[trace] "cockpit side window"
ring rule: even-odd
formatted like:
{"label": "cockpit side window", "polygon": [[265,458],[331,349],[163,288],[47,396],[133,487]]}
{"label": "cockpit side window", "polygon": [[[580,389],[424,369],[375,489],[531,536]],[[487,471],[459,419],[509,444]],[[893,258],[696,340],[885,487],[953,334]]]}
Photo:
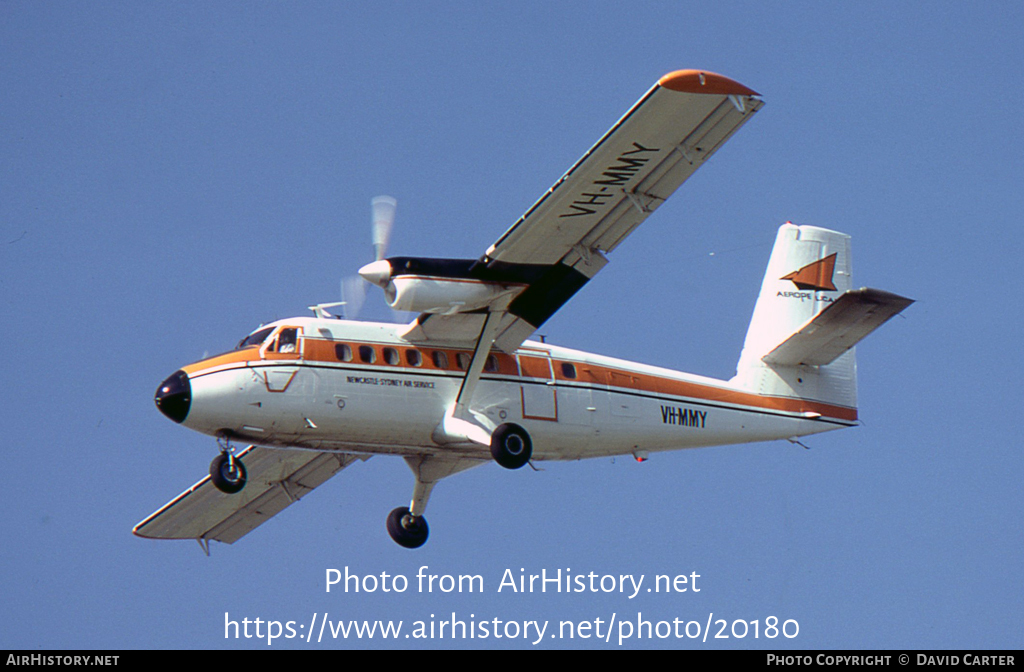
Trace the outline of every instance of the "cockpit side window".
{"label": "cockpit side window", "polygon": [[236,350],[260,345],[270,334],[273,330],[273,326],[267,328],[258,330],[244,339],[236,346]]}
{"label": "cockpit side window", "polygon": [[293,328],[288,328],[281,331],[278,337],[277,348],[277,353],[295,353],[297,348],[297,329]]}

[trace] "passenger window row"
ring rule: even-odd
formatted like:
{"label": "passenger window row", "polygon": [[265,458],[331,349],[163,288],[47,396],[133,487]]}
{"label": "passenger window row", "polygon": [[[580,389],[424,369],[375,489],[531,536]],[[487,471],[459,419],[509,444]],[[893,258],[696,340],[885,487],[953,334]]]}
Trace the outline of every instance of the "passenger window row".
{"label": "passenger window row", "polygon": [[[377,362],[377,349],[373,346],[365,344],[357,346],[355,353],[350,345],[338,342],[335,346],[335,355],[338,361],[347,362],[353,362],[357,353],[360,363],[373,364]],[[398,349],[394,347],[386,346],[381,350],[383,362],[392,366],[402,365],[402,357]],[[430,354],[432,364],[436,368],[446,370],[450,369],[450,360],[447,352],[440,350],[433,350]],[[414,348],[406,348],[404,354],[405,364],[409,366],[420,367],[423,362],[421,352]],[[471,354],[464,352],[458,352],[455,356],[455,362],[459,370],[467,370],[471,362]],[[494,354],[489,354],[484,365],[484,372],[494,373],[499,371],[499,364],[497,358]],[[567,379],[575,379],[577,375],[575,365],[563,361],[560,366],[563,377]]]}
{"label": "passenger window row", "polygon": [[[363,363],[372,364],[377,362],[377,349],[370,345],[358,345],[354,354],[352,346],[344,343],[337,343],[335,347],[335,355],[338,361],[351,362],[355,360],[355,355],[358,355],[358,360]],[[402,357],[397,348],[386,346],[381,349],[383,362],[392,366],[398,366],[402,364]],[[450,361],[447,352],[434,349],[431,353],[431,360],[435,368],[444,369],[450,369]],[[421,351],[409,347],[405,352],[405,365],[419,367],[423,362]],[[460,370],[467,370],[471,360],[471,355],[460,351],[456,356],[456,364]],[[488,356],[484,366],[484,372],[496,372],[500,370],[496,356],[492,354]]]}

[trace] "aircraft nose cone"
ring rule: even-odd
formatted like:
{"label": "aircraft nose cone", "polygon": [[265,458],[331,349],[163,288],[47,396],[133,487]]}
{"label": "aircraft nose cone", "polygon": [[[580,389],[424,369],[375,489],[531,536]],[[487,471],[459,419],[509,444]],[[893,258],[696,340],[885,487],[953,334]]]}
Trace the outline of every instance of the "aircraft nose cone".
{"label": "aircraft nose cone", "polygon": [[189,413],[191,401],[191,386],[187,374],[183,371],[179,370],[166,379],[157,389],[154,400],[157,407],[162,413],[172,420],[178,423],[183,422]]}

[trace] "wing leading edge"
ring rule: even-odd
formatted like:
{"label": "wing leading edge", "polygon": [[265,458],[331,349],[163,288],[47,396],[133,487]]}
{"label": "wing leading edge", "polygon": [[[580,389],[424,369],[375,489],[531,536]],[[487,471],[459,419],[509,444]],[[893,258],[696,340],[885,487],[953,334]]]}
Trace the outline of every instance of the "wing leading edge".
{"label": "wing leading edge", "polygon": [[480,332],[485,312],[504,312],[494,346],[512,352],[561,307],[607,263],[606,255],[618,246],[763,105],[756,92],[726,77],[705,71],[683,70],[666,74],[508,230],[478,259],[477,266],[495,272],[515,270],[515,276],[529,276],[532,280],[511,299],[477,313],[421,314],[404,334],[407,340],[458,343],[472,341]]}

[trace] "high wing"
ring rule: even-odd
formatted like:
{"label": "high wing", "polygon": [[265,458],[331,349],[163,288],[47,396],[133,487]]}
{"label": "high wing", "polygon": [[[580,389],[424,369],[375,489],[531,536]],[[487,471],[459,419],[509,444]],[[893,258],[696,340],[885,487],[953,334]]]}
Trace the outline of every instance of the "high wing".
{"label": "high wing", "polygon": [[251,446],[238,453],[238,458],[244,458],[248,479],[245,488],[237,494],[225,494],[216,488],[208,476],[139,523],[132,531],[136,536],[158,539],[196,539],[207,548],[210,540],[233,543],[326,481],[356,460],[365,460],[369,457],[335,453],[278,450]]}
{"label": "high wing", "polygon": [[513,351],[565,303],[608,262],[605,254],[612,251],[763,105],[756,92],[724,76],[698,70],[682,70],[666,74],[475,263],[459,271],[458,279],[478,279],[507,286],[489,304],[471,311],[423,312],[402,336],[413,342],[473,343],[479,336],[487,313],[503,313],[493,342],[499,350]]}

